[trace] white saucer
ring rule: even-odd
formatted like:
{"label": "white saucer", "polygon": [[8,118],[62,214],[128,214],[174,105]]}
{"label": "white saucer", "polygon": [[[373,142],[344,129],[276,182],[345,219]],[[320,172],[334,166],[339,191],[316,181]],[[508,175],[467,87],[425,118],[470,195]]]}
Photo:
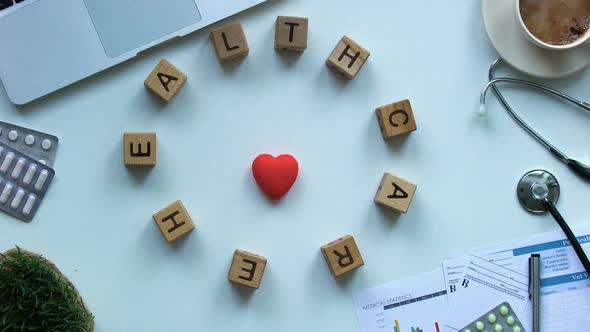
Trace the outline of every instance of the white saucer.
{"label": "white saucer", "polygon": [[560,51],[547,50],[535,45],[527,39],[518,21],[514,11],[515,0],[483,0],[482,6],[483,18],[486,31],[491,42],[497,51],[504,60],[515,68],[529,75],[544,78],[558,78],[566,76],[582,69],[590,63],[590,42],[573,49]]}

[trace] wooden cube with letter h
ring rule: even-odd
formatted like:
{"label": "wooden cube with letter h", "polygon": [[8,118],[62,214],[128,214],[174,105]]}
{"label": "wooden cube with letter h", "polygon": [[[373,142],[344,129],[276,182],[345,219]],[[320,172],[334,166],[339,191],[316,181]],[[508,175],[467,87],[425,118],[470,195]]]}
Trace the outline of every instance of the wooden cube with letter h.
{"label": "wooden cube with letter h", "polygon": [[397,176],[387,173],[386,172],[383,176],[374,200],[378,204],[395,210],[404,214],[408,211],[417,187],[416,184]]}
{"label": "wooden cube with letter h", "polygon": [[179,200],[170,205],[153,215],[153,218],[167,242],[171,243],[176,240],[192,231],[195,227],[191,217],[190,216],[181,201]]}
{"label": "wooden cube with letter h", "polygon": [[417,129],[415,120],[410,101],[408,100],[404,100],[399,102],[386,105],[376,109],[376,114],[381,132],[383,137],[388,138],[414,131]]}
{"label": "wooden cube with letter h", "polygon": [[299,51],[303,51],[307,48],[308,32],[308,18],[283,16],[278,16],[276,21],[275,42],[275,48],[278,49]]}
{"label": "wooden cube with letter h", "polygon": [[157,148],[156,133],[124,133],[124,164],[127,166],[155,166],[157,159]]}
{"label": "wooden cube with letter h", "polygon": [[234,23],[212,30],[210,35],[219,61],[221,63],[240,57],[245,56],[249,53],[249,48],[241,23]]}
{"label": "wooden cube with letter h", "polygon": [[352,236],[345,236],[339,239],[321,247],[321,250],[328,265],[334,276],[338,277],[356,269],[364,265],[363,259],[354,239]]}
{"label": "wooden cube with letter h", "polygon": [[166,102],[169,102],[179,91],[183,86],[187,80],[187,76],[163,58],[145,81],[144,84],[148,89]]}
{"label": "wooden cube with letter h", "polygon": [[267,261],[264,257],[240,250],[235,250],[232,262],[228,276],[229,281],[253,288],[258,289],[260,286],[264,273]]}
{"label": "wooden cube with letter h", "polygon": [[358,73],[366,62],[370,55],[368,51],[345,35],[339,42],[327,60],[327,65],[332,68],[338,71],[349,80],[353,79]]}

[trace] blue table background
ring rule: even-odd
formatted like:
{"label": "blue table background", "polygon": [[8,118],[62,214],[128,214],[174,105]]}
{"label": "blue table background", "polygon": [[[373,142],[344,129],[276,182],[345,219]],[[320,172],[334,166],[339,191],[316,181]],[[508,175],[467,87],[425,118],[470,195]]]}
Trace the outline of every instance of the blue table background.
{"label": "blue table background", "polygon": [[[51,258],[76,285],[96,317],[96,331],[359,331],[350,296],[353,291],[437,268],[450,251],[460,250],[558,228],[549,216],[535,217],[524,212],[514,196],[517,179],[533,167],[551,170],[562,184],[562,196],[558,206],[571,225],[586,223],[590,188],[513,123],[492,96],[489,103],[490,115],[484,120],[475,115],[488,67],[497,56],[483,31],[480,1],[347,1],[275,0],[214,25],[242,21],[251,50],[245,60],[219,65],[207,30],[200,31],[24,107],[16,107],[0,92],[1,119],[56,134],[61,138],[54,182],[34,222],[24,223],[0,213],[0,251],[18,245]],[[590,116],[534,91],[506,88],[506,95],[523,116],[560,148],[583,161],[590,160]],[[259,153],[290,153],[298,158],[301,171],[296,185],[281,202],[271,203],[259,191],[251,176],[250,163]],[[399,216],[375,205],[372,200],[383,172],[392,172],[418,183],[417,193],[408,214]],[[366,263],[360,270],[334,281],[318,248],[347,233],[355,237]],[[411,99],[419,129],[408,136],[384,142],[373,113],[376,107],[406,98]],[[345,82],[327,68],[324,61],[344,33],[373,53],[356,80]],[[150,171],[130,171],[122,165],[122,138],[125,131],[155,131],[158,135],[158,165]],[[144,89],[143,80],[163,56],[190,76],[187,84],[171,104],[163,105]],[[231,285],[226,278],[233,252],[237,247],[268,257],[268,266],[260,290],[250,291]],[[196,221],[197,230],[175,245],[166,244],[150,215],[179,198]],[[274,51],[274,23],[277,15],[310,17],[309,47],[302,55]],[[548,83],[582,99],[590,99],[590,78],[585,71],[566,79]],[[500,73],[519,75],[508,68]]]}

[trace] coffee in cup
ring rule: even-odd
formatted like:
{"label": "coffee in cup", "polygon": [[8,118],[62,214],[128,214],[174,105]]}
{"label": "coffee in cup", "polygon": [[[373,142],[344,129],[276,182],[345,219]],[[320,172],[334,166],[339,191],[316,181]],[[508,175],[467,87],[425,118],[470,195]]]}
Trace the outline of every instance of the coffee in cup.
{"label": "coffee in cup", "polygon": [[518,3],[518,8],[522,21],[529,32],[541,42],[547,44],[557,47],[563,47],[580,41],[586,35],[590,25],[590,0],[520,0]]}

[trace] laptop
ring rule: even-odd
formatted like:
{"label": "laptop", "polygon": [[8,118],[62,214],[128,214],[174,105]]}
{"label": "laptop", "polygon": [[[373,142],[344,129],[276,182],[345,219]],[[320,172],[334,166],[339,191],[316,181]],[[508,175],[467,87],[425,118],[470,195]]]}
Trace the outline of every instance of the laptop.
{"label": "laptop", "polygon": [[16,104],[24,104],[134,57],[140,52],[176,37],[180,37],[267,0],[0,0],[0,78],[11,101]]}

